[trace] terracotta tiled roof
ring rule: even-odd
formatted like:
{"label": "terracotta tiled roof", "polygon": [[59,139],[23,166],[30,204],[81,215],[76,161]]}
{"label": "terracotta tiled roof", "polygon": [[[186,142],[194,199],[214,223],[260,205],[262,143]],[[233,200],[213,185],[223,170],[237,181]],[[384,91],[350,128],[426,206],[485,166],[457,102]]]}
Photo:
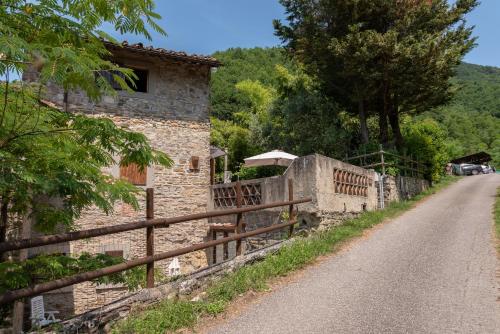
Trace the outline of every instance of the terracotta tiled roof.
{"label": "terracotta tiled roof", "polygon": [[128,51],[150,54],[185,62],[201,64],[209,65],[215,67],[221,66],[221,64],[218,60],[213,57],[193,54],[187,54],[186,52],[174,51],[161,48],[155,48],[151,46],[144,46],[142,43],[130,44],[126,41],[123,42],[119,45],[110,42],[104,41],[105,45],[110,49],[124,49]]}

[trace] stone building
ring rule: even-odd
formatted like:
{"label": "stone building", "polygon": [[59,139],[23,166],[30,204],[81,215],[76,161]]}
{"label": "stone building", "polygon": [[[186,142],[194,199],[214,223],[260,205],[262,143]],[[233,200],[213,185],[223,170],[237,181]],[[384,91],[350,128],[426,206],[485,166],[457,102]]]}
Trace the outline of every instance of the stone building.
{"label": "stone building", "polygon": [[[99,103],[93,103],[81,92],[64,92],[60,87],[52,86],[47,87],[47,100],[72,111],[113,119],[116,124],[146,135],[154,148],[167,153],[174,163],[172,167],[149,166],[143,174],[133,167],[121,168],[117,165],[105,171],[116,177],[122,177],[144,189],[148,187],[154,188],[155,217],[168,217],[206,211],[209,197],[209,157],[210,153],[209,86],[211,70],[221,64],[214,58],[148,47],[138,44],[130,45],[125,42],[121,45],[105,44],[113,56],[113,61],[124,67],[133,69],[138,78],[133,94],[119,90],[116,96],[104,96]],[[114,285],[96,286],[90,283],[83,283],[46,294],[45,301],[49,308],[60,311],[65,315],[78,314],[110,302],[129,292],[125,287]],[[145,257],[145,229],[132,231],[47,247],[42,251],[76,254],[84,252],[120,255],[127,259]],[[207,236],[208,222],[204,220],[155,229],[155,253],[163,252],[201,241]],[[126,205],[117,205],[114,215],[108,216],[98,210],[89,210],[76,223],[81,230],[123,223],[145,218],[145,195],[140,200],[141,207],[138,212]],[[182,274],[208,264],[204,251],[185,255],[179,259]],[[171,260],[159,262],[155,265],[164,271]],[[24,79],[32,80],[36,74],[27,72]],[[31,249],[32,255],[41,249]]]}

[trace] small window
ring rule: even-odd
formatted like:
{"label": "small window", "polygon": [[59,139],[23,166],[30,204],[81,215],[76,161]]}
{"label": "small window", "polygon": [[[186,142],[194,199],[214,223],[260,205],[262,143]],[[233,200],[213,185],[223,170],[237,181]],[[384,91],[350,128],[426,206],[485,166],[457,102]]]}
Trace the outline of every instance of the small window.
{"label": "small window", "polygon": [[122,250],[107,250],[109,251],[106,251],[103,253],[109,256],[114,257],[124,258],[124,251]]}
{"label": "small window", "polygon": [[137,77],[135,81],[135,83],[136,87],[131,87],[134,91],[146,93],[148,90],[148,71],[146,70],[134,69],[134,72]]}
{"label": "small window", "polygon": [[190,165],[189,169],[192,171],[199,171],[199,157],[197,156],[191,156],[190,161]]}
{"label": "small window", "polygon": [[135,164],[132,163],[127,166],[120,166],[120,178],[126,180],[134,185],[142,186],[146,186],[147,176],[147,168],[144,168],[143,171],[140,171],[139,166]]}
{"label": "small window", "polygon": [[[134,80],[135,88],[131,83],[127,81],[127,83],[133,91],[147,93],[148,89],[148,71],[141,69],[133,69],[134,73],[138,78]],[[121,72],[113,71],[102,71],[98,74],[105,78],[109,82],[113,89],[118,90],[122,90],[122,89],[118,82],[115,80],[114,75],[118,75],[125,80],[124,76]]]}
{"label": "small window", "polygon": [[116,75],[120,77],[125,80],[125,78],[123,74],[119,72],[115,71],[101,71],[97,74],[100,76],[104,78],[111,86],[114,90],[122,90],[122,88],[119,84],[115,79],[114,76]]}
{"label": "small window", "polygon": [[[123,259],[127,259],[129,254],[129,246],[121,244],[109,244],[105,245],[99,245],[99,253],[118,258]],[[95,287],[97,292],[100,293],[110,289],[121,289],[119,290],[127,289],[126,285],[122,283],[110,283],[106,284],[98,283]]]}

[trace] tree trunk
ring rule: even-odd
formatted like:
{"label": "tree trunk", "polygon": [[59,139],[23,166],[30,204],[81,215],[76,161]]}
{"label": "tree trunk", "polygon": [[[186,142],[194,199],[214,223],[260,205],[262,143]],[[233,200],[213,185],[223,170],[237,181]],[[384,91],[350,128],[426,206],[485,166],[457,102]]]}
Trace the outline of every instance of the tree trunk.
{"label": "tree trunk", "polygon": [[388,105],[387,88],[385,85],[383,93],[383,102],[381,107],[379,107],[379,142],[382,144],[387,144],[389,141],[389,132],[387,119],[388,115]]}
{"label": "tree trunk", "polygon": [[[14,302],[13,310],[12,323],[13,333],[22,333],[25,315],[24,316],[25,302],[26,299],[21,299]],[[31,238],[32,227],[31,214],[31,209],[29,208],[26,214],[23,219],[22,223],[21,236],[22,239],[27,239]],[[19,251],[18,261],[24,261],[28,259],[28,249],[23,249]]]}
{"label": "tree trunk", "polygon": [[379,142],[382,144],[387,144],[389,141],[388,130],[387,115],[385,110],[380,110],[379,115]]}
{"label": "tree trunk", "polygon": [[389,120],[395,141],[396,147],[399,151],[401,151],[404,145],[404,140],[401,132],[399,118],[399,109],[395,100],[391,105],[391,107],[389,110]]}
{"label": "tree trunk", "polygon": [[[7,233],[8,215],[8,209],[9,201],[8,199],[4,197],[1,201],[0,212],[0,242],[5,242],[6,240]],[[3,260],[3,253],[0,253],[0,261]]]}
{"label": "tree trunk", "polygon": [[361,143],[366,145],[369,141],[369,136],[368,132],[367,119],[363,100],[358,101],[358,109],[359,115],[360,127]]}

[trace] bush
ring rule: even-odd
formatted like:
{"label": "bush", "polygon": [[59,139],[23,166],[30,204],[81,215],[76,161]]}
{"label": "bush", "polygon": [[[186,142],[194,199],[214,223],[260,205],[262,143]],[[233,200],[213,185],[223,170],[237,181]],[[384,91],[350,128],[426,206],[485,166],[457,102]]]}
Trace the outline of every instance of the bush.
{"label": "bush", "polygon": [[433,119],[426,119],[418,121],[413,120],[404,124],[403,129],[407,151],[411,153],[413,158],[424,164],[426,170],[425,177],[433,182],[437,181],[444,175],[445,171],[444,167],[448,162],[450,158],[448,154],[447,146],[448,142],[446,131]]}

